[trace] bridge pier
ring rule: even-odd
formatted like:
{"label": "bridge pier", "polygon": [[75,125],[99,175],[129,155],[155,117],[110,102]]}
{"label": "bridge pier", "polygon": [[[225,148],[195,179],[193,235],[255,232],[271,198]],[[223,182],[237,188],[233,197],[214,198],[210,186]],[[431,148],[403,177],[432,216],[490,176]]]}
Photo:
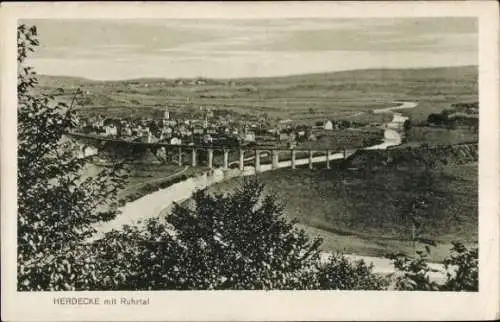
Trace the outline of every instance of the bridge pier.
{"label": "bridge pier", "polygon": [[347,157],[347,149],[344,148],[343,151],[343,158],[346,159]]}
{"label": "bridge pier", "polygon": [[179,151],[178,162],[179,166],[182,166],[182,149],[183,148],[179,147]]}
{"label": "bridge pier", "polygon": [[245,152],[244,150],[240,150],[239,153],[239,167],[240,171],[243,171],[244,169],[244,152]]}
{"label": "bridge pier", "polygon": [[209,149],[207,150],[208,154],[208,168],[211,169],[213,168],[213,149]]}
{"label": "bridge pier", "polygon": [[226,170],[228,169],[228,150],[224,149],[223,152],[223,169]]}
{"label": "bridge pier", "polygon": [[195,148],[193,148],[192,151],[192,165],[194,168],[197,164],[197,152]]}
{"label": "bridge pier", "polygon": [[309,169],[313,169],[313,151],[311,150],[309,150]]}
{"label": "bridge pier", "polygon": [[295,150],[291,150],[291,167],[292,169],[296,169],[296,155]]}
{"label": "bridge pier", "polygon": [[331,169],[330,164],[330,158],[329,160],[330,155],[330,151],[328,150],[326,150],[326,167],[327,169]]}
{"label": "bridge pier", "polygon": [[272,156],[272,169],[278,169],[279,163],[279,151],[275,150],[271,150]]}
{"label": "bridge pier", "polygon": [[255,172],[260,172],[260,150],[255,150]]}

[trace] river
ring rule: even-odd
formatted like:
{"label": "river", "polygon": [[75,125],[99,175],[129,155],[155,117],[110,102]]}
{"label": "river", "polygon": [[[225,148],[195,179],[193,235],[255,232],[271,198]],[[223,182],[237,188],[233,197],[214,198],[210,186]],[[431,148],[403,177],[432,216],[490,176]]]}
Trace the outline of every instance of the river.
{"label": "river", "polygon": [[[243,174],[239,169],[231,169],[224,171],[220,169],[213,170],[211,174],[205,173],[199,176],[187,179],[128,203],[119,209],[120,213],[114,220],[104,223],[100,223],[95,226],[99,234],[115,229],[120,229],[124,225],[136,225],[148,218],[156,217],[164,210],[169,208],[174,204],[189,199],[196,190],[205,188],[228,179],[243,175],[248,176],[255,174],[255,168],[251,166],[244,166]],[[401,145],[402,139],[398,129],[402,129],[404,122],[409,118],[399,113],[395,112],[391,121],[385,125],[384,138],[383,143],[364,148],[366,150],[384,150],[389,147]],[[390,260],[382,257],[373,257],[351,254],[345,256],[352,260],[363,260],[368,263],[373,263],[375,272],[383,274],[393,273],[395,270]],[[414,102],[400,102],[399,106],[373,110],[374,113],[389,113],[401,109],[408,109],[415,108],[418,104]],[[432,263],[431,267],[437,271],[430,274],[431,279],[441,283],[446,277],[446,272],[443,265]],[[344,158],[343,153],[335,153],[330,155],[329,160],[336,160]],[[278,168],[291,167],[291,160],[278,162]],[[325,162],[326,156],[312,157],[312,163]],[[309,158],[296,159],[296,165],[309,164]],[[261,165],[261,172],[272,171],[272,164]],[[322,253],[323,258],[328,257],[329,253]]]}

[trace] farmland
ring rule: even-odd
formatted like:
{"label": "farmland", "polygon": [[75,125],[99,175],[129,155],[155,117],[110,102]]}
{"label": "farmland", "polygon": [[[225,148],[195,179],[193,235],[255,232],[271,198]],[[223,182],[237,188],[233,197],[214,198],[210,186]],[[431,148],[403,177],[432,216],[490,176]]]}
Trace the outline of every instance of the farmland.
{"label": "farmland", "polygon": [[271,118],[290,118],[301,122],[308,123],[327,118],[343,119],[370,118],[371,121],[381,123],[384,116],[361,114],[357,113],[391,105],[396,101],[419,101],[419,108],[403,112],[416,120],[425,120],[430,112],[438,112],[454,103],[461,102],[477,101],[477,66],[438,68],[362,70],[266,78],[185,80],[175,79],[143,79],[116,81],[94,81],[78,78],[51,76],[40,76],[40,81],[43,91],[53,93],[65,100],[69,100],[76,89],[80,88],[83,92],[78,111],[85,115],[103,114],[116,117],[147,116],[156,116],[168,104],[174,113],[196,113],[200,105],[243,115],[266,115]]}

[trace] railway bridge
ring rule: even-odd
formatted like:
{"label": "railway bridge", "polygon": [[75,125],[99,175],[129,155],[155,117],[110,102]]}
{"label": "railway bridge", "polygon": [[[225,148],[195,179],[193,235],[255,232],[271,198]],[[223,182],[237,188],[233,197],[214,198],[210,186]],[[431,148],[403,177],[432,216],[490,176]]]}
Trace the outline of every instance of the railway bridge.
{"label": "railway bridge", "polygon": [[[254,166],[256,172],[260,172],[262,164],[270,164],[272,169],[283,167],[283,163],[294,169],[298,166],[307,164],[312,169],[314,163],[326,163],[326,168],[330,168],[330,160],[344,159],[355,153],[355,149],[332,150],[328,149],[283,149],[259,146],[250,147],[246,146],[187,145],[176,145],[165,143],[152,143],[131,141],[77,133],[68,133],[67,136],[78,145],[80,155],[85,157],[103,154],[111,154],[125,156],[132,158],[149,153],[155,156],[156,162],[160,163],[165,161],[168,153],[175,156],[178,165],[203,166],[212,169],[216,167],[220,167],[225,170],[237,167],[243,171],[244,167],[250,164]],[[216,162],[214,156],[218,157]]]}

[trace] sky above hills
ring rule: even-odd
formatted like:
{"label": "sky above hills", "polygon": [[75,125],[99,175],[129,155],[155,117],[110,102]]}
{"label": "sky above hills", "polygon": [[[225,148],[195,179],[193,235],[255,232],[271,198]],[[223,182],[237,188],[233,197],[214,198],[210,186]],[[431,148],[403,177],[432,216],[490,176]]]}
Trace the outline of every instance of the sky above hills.
{"label": "sky above hills", "polygon": [[309,19],[228,20],[171,20],[28,20],[20,22],[37,26],[41,45],[30,60],[39,74],[76,76],[102,80],[111,80],[150,77],[178,78],[187,77],[226,78],[275,76],[371,68],[405,68],[474,65],[478,64],[478,39],[477,20],[473,18],[410,18],[390,19],[386,18],[360,19]]}

